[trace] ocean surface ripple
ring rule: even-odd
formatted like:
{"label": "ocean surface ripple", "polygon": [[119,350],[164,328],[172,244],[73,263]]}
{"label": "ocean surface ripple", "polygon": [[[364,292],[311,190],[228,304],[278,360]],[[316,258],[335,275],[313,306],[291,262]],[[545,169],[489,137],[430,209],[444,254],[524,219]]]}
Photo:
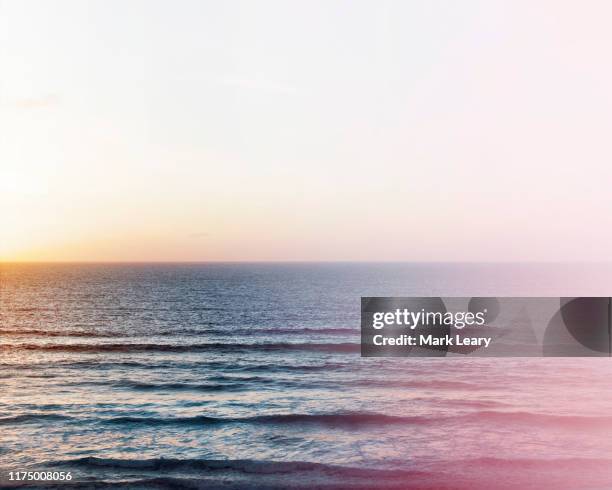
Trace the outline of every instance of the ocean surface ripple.
{"label": "ocean surface ripple", "polygon": [[[0,486],[9,484],[8,471],[68,469],[76,476],[71,485],[87,484],[94,488],[472,488],[525,488],[597,489],[612,488],[612,364],[609,359],[362,359],[359,355],[359,302],[361,296],[607,295],[606,284],[612,270],[603,266],[403,264],[55,264],[0,264]],[[40,483],[41,489],[67,485]]]}

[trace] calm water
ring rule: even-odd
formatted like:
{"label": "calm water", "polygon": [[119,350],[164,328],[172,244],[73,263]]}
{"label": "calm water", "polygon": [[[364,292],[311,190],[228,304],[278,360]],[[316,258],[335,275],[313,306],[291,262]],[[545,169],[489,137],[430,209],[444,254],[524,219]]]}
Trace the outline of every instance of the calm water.
{"label": "calm water", "polygon": [[360,359],[358,345],[360,296],[612,295],[612,268],[599,265],[224,264],[180,265],[20,265],[0,264],[0,482],[7,484],[8,471],[52,468],[72,472],[76,479],[151,488],[184,485],[231,488],[258,487],[521,488],[612,488],[612,361],[605,359]]}

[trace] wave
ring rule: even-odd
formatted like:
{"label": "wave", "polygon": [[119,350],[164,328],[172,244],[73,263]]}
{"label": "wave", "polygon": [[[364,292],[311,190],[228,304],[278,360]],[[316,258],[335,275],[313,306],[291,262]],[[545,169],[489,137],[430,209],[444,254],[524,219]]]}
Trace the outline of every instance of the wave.
{"label": "wave", "polygon": [[[308,327],[302,328],[281,327],[277,328],[250,328],[230,329],[214,328],[200,329],[194,328],[167,330],[160,331],[155,333],[156,336],[207,335],[230,335],[255,336],[265,334],[288,334],[296,335],[303,334],[326,335],[359,335],[360,331],[354,328],[331,327],[323,328],[316,328]],[[56,330],[5,328],[0,330],[0,335],[13,336],[58,337],[90,337],[94,338],[133,337],[140,337],[149,333],[145,332],[135,332],[129,335],[124,332],[109,332],[81,330]]]}
{"label": "wave", "polygon": [[258,334],[262,333],[269,334],[315,334],[338,335],[359,335],[361,330],[353,328],[330,327],[326,328],[313,328],[309,327],[301,328],[286,328],[280,327],[278,328],[257,329],[247,330],[254,334]]}
{"label": "wave", "polygon": [[[424,481],[428,474],[424,472],[408,470],[386,470],[359,468],[310,462],[284,461],[182,459],[169,459],[161,458],[128,460],[108,458],[87,457],[71,460],[64,460],[48,463],[49,466],[78,469],[82,472],[86,471],[97,479],[95,488],[123,488],[138,489],[171,488],[244,489],[248,488],[265,489],[309,489],[313,488],[338,490],[349,488],[368,489],[372,488],[372,481],[376,481],[376,488],[406,489],[406,483],[417,477]],[[111,481],[100,480],[107,475],[112,475],[115,479]],[[165,476],[154,477],[157,473]]]}
{"label": "wave", "polygon": [[[406,416],[388,415],[379,413],[357,412],[310,414],[276,414],[245,417],[218,417],[203,415],[184,417],[156,417],[132,415],[93,419],[91,421],[106,425],[162,426],[169,425],[190,425],[194,426],[232,424],[279,425],[315,425],[329,427],[381,427],[393,425],[415,425],[420,426],[438,424],[458,424],[475,423],[481,425],[490,423],[537,426],[552,425],[564,428],[576,428],[580,429],[612,427],[612,416],[595,416],[551,415],[527,412],[481,411],[476,411],[471,413],[454,415]],[[0,424],[23,423],[50,420],[71,420],[73,417],[56,414],[42,414],[39,413],[0,418]]]}
{"label": "wave", "polygon": [[[476,460],[439,461],[421,465],[419,469],[402,466],[385,468],[353,467],[312,462],[293,461],[180,459],[168,458],[128,459],[85,457],[76,459],[52,461],[45,464],[51,467],[74,469],[87,476],[88,488],[128,488],[132,489],[177,488],[211,488],[307,489],[314,488],[336,490],[351,488],[363,490],[373,488],[403,490],[408,488],[416,490],[483,490],[493,488],[508,490],[519,488],[554,488],[566,490],[580,488],[609,488],[611,460],[582,458],[534,459],[511,459],[483,458]],[[585,469],[593,472],[585,477]],[[64,488],[64,484],[56,488]]]}
{"label": "wave", "polygon": [[179,353],[190,352],[209,352],[274,351],[304,351],[338,353],[351,353],[360,351],[360,344],[354,343],[209,343],[185,345],[171,344],[113,343],[115,344],[6,344],[0,345],[0,350],[50,351],[86,353],[121,352],[175,352]]}
{"label": "wave", "polygon": [[105,420],[110,424],[160,425],[210,425],[236,423],[242,423],[268,425],[316,425],[330,427],[352,427],[371,426],[380,427],[392,425],[415,425],[420,426],[445,423],[456,424],[474,423],[481,424],[493,423],[508,424],[523,424],[533,426],[552,425],[564,428],[599,428],[612,426],[612,416],[565,416],[541,414],[528,412],[476,411],[471,413],[454,415],[408,416],[395,416],[376,413],[357,412],[324,414],[293,414],[265,415],[237,418],[222,418],[203,416],[168,418],[128,417],[119,417]]}
{"label": "wave", "polygon": [[37,422],[52,421],[69,420],[73,417],[57,414],[31,413],[29,414],[24,414],[13,416],[4,417],[0,417],[0,425],[6,425],[22,423]]}
{"label": "wave", "polygon": [[114,381],[110,380],[86,380],[63,383],[67,386],[99,386],[140,391],[187,391],[214,392],[254,390],[275,389],[283,388],[290,389],[296,388],[303,389],[332,389],[336,391],[347,389],[336,382],[324,380],[312,380],[306,381],[298,380],[276,379],[271,377],[257,376],[234,377],[221,375],[207,377],[203,383],[196,380],[168,382],[151,382],[126,379]]}
{"label": "wave", "polygon": [[[51,362],[41,362],[33,363],[28,366],[28,370],[47,370],[51,368],[69,368],[107,370],[115,368],[130,368],[151,370],[156,369],[187,370],[207,368],[213,371],[218,369],[223,371],[235,373],[263,373],[267,374],[289,372],[299,372],[338,371],[354,368],[353,363],[338,363],[330,362],[319,364],[252,364],[246,365],[238,364],[233,360],[224,361],[206,360],[185,361],[165,360],[159,360],[155,358],[149,358],[143,361],[121,360],[114,361],[102,360],[97,358],[90,360],[69,360],[63,359]],[[23,362],[0,362],[0,368],[23,368]],[[4,377],[13,377],[13,373]]]}
{"label": "wave", "polygon": [[236,371],[243,372],[260,372],[264,373],[281,372],[306,372],[329,371],[335,371],[351,367],[355,367],[351,364],[345,363],[322,363],[324,364],[308,365],[295,365],[287,364],[275,365],[265,364],[242,366],[235,369]]}
{"label": "wave", "polygon": [[381,426],[403,424],[423,424],[436,420],[427,417],[415,416],[403,417],[372,413],[358,413],[318,414],[287,414],[229,418],[205,416],[158,418],[134,416],[117,417],[101,420],[104,424],[137,425],[157,426],[168,425],[209,425],[232,424],[281,425],[317,425],[331,427]]}
{"label": "wave", "polygon": [[288,424],[311,424],[329,426],[380,426],[402,424],[414,424],[427,423],[431,418],[418,416],[394,416],[376,413],[354,412],[350,413],[328,414],[297,414],[275,415],[266,415],[258,416],[242,419],[242,421],[254,423],[279,425]]}
{"label": "wave", "polygon": [[[98,468],[153,471],[167,470],[171,471],[178,470],[233,470],[252,474],[263,473],[267,474],[278,473],[290,473],[308,471],[315,471],[332,472],[336,474],[365,475],[370,475],[378,473],[413,474],[411,470],[398,468],[388,470],[325,464],[313,462],[293,461],[273,461],[242,459],[228,460],[160,458],[142,459],[124,459],[112,458],[85,457],[76,459],[53,461],[46,464],[53,466],[67,466],[93,469]],[[432,462],[432,466],[440,465],[449,466],[507,467],[511,468],[528,467],[551,467],[555,469],[568,466],[575,467],[581,467],[585,465],[603,465],[608,466],[612,464],[612,460],[603,458],[509,458],[484,457],[480,458],[452,460],[448,461]]]}
{"label": "wave", "polygon": [[[430,384],[426,382],[422,383],[398,380],[359,380],[309,379],[308,380],[275,378],[268,376],[235,376],[218,375],[207,377],[203,383],[196,380],[167,382],[151,382],[126,379],[120,380],[91,380],[68,382],[66,386],[99,386],[140,391],[189,391],[212,392],[253,390],[261,390],[267,388],[282,388],[317,389],[321,390],[330,389],[337,391],[346,390],[351,387],[419,389],[434,389],[477,390],[483,388],[465,383],[454,384],[439,386],[434,382]],[[497,403],[469,403],[465,402],[464,406],[479,408],[489,408],[501,405]],[[297,368],[303,370],[303,365]]]}
{"label": "wave", "polygon": [[[171,383],[154,383],[131,381],[120,381],[110,383],[111,387],[126,388],[138,391],[191,391],[210,392],[233,391],[238,391],[247,388],[242,379],[231,384],[225,383],[197,383],[199,384],[177,382]],[[101,384],[108,385],[107,383],[99,383]]]}
{"label": "wave", "polygon": [[[187,471],[197,470],[202,471],[218,471],[222,470],[240,472],[252,475],[258,474],[262,475],[289,474],[305,472],[313,472],[333,474],[339,476],[345,475],[349,476],[371,476],[375,474],[388,474],[390,471],[359,468],[311,462],[293,461],[267,461],[243,459],[231,460],[187,459],[160,458],[144,459],[134,459],[130,460],[124,459],[89,457],[47,463],[52,466],[67,466],[88,469],[98,469],[103,468],[115,470],[164,471],[174,471],[178,470]],[[390,473],[406,475],[415,473],[408,470],[394,470]]]}
{"label": "wave", "polygon": [[[177,367],[191,367],[189,363],[180,364],[170,361],[141,362],[135,361],[106,361],[97,359],[91,360],[86,360],[70,361],[62,359],[51,362],[48,361],[31,363],[27,368],[29,370],[46,370],[54,368],[74,368],[81,369],[92,368],[98,370],[106,370],[118,367],[140,368],[149,370],[154,369],[169,369]],[[6,362],[0,363],[0,367],[13,368],[18,367],[24,369],[23,362]]]}
{"label": "wave", "polygon": [[156,335],[169,336],[192,335],[200,335],[204,334],[213,335],[228,335],[237,336],[235,335],[248,336],[285,334],[294,335],[305,334],[328,335],[360,335],[360,330],[355,328],[337,327],[325,327],[321,328],[305,327],[248,328],[235,328],[218,326],[217,328],[186,328],[160,331]]}
{"label": "wave", "polygon": [[139,470],[152,470],[201,469],[205,470],[228,469],[233,469],[251,472],[262,470],[267,473],[272,468],[282,473],[294,471],[316,469],[330,467],[324,464],[304,462],[273,462],[250,460],[223,460],[155,458],[149,459],[132,459],[132,460],[109,458],[85,457],[76,459],[59,461],[50,463],[57,466],[67,466],[90,468],[105,468]]}
{"label": "wave", "polygon": [[[253,383],[265,383],[269,385],[281,386],[289,388],[298,387],[302,389],[326,389],[343,390],[349,387],[420,389],[475,391],[493,388],[489,386],[484,387],[469,383],[460,383],[416,382],[390,379],[386,380],[372,380],[364,379],[339,381],[323,379],[296,380],[276,379],[269,377],[255,376],[245,377],[213,376],[208,379],[209,383],[176,382],[170,383],[150,383],[133,381],[105,382],[96,382],[95,384],[140,390],[156,390],[233,391],[248,389],[254,389]],[[470,405],[466,403],[466,406],[472,406],[488,407],[502,405],[492,402],[487,404],[483,402],[479,404],[474,403]],[[298,367],[302,371],[308,371],[308,367]],[[318,367],[315,371],[322,370]]]}
{"label": "wave", "polygon": [[63,330],[59,331],[55,330],[25,329],[0,329],[0,336],[4,335],[9,336],[24,336],[47,337],[76,337],[105,338],[126,337],[126,335],[119,333],[89,331],[73,330]]}
{"label": "wave", "polygon": [[[298,424],[298,425],[311,424],[333,426],[384,425],[417,422],[422,418],[418,417],[396,417],[379,414],[354,413],[356,414],[328,414],[312,415],[304,414],[270,415],[247,417],[228,418],[207,416],[203,415],[187,417],[156,417],[134,416],[121,416],[97,419],[91,421],[106,425],[139,425],[152,426],[183,425],[198,426],[205,425],[240,424],[273,425]],[[65,421],[76,420],[75,417],[53,414],[46,414],[36,413],[0,418],[0,425],[5,425],[34,422],[53,421]]]}

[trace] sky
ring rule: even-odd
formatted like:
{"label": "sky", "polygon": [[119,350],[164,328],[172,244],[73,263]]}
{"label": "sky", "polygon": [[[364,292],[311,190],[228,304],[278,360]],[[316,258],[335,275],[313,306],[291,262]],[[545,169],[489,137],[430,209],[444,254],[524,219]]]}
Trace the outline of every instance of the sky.
{"label": "sky", "polygon": [[308,1],[0,0],[0,261],[200,261],[303,260],[434,261],[558,261],[609,260],[612,247],[612,137],[611,3],[603,1]]}

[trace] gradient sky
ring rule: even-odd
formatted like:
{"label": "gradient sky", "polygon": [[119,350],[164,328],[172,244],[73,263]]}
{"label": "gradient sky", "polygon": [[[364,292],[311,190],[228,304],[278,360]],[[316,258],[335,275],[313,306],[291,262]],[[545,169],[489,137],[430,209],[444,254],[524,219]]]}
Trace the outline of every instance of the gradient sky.
{"label": "gradient sky", "polygon": [[611,2],[455,1],[358,2],[304,1],[58,1],[0,0],[0,260],[401,260],[422,261],[609,260],[612,247],[612,64]]}

